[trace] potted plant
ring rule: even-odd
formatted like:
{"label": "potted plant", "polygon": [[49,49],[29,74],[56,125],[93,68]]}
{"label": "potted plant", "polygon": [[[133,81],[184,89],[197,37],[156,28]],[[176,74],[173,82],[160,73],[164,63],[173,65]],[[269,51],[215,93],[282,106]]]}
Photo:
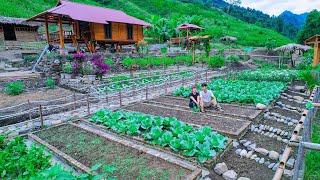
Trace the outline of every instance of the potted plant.
{"label": "potted plant", "polygon": [[88,62],[88,64],[87,62],[84,68],[84,71],[86,75],[88,80],[91,81],[95,81],[96,77],[94,68],[92,64]]}
{"label": "potted plant", "polygon": [[62,65],[62,73],[64,74],[64,78],[67,79],[71,79],[71,76],[73,69],[72,65],[68,62]]}

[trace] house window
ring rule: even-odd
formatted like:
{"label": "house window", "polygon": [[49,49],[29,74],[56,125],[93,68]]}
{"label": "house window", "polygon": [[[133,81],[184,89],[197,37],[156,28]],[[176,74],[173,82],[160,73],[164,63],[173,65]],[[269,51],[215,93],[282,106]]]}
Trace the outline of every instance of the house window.
{"label": "house window", "polygon": [[104,25],[105,29],[105,39],[112,39],[112,26],[111,22],[108,24],[106,24]]}
{"label": "house window", "polygon": [[133,28],[132,24],[127,24],[127,30],[128,40],[133,40]]}

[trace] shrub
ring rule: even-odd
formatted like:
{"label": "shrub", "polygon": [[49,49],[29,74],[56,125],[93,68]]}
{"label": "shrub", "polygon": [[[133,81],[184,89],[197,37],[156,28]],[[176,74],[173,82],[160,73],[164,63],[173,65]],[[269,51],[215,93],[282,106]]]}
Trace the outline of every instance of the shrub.
{"label": "shrub", "polygon": [[145,66],[147,66],[148,62],[146,59],[140,58],[138,59],[136,59],[136,63],[139,67],[139,68],[143,69],[147,67]]}
{"label": "shrub", "polygon": [[193,65],[192,64],[192,56],[190,55],[188,56],[178,56],[175,58],[175,62],[177,63],[181,63],[182,62],[189,66]]}
{"label": "shrub", "polygon": [[71,74],[73,70],[73,69],[72,65],[68,62],[62,65],[62,72],[64,73]]}
{"label": "shrub", "polygon": [[17,95],[21,94],[24,90],[24,83],[21,81],[13,81],[15,82],[10,82],[5,85],[5,92],[10,95]]}
{"label": "shrub", "polygon": [[170,66],[174,64],[174,59],[168,57],[164,57],[162,62],[165,67]]}
{"label": "shrub", "polygon": [[224,66],[225,62],[225,59],[223,57],[219,56],[213,56],[209,58],[207,64],[211,67],[220,67]]}
{"label": "shrub", "polygon": [[163,57],[146,57],[147,60],[151,65],[156,66],[161,66],[162,65],[161,58]]}
{"label": "shrub", "polygon": [[122,62],[122,64],[128,68],[131,68],[131,66],[136,64],[135,60],[131,58],[125,58]]}
{"label": "shrub", "polygon": [[48,80],[45,81],[46,88],[47,87],[51,89],[54,89],[55,85],[55,80],[54,80],[50,77],[46,79]]}
{"label": "shrub", "polygon": [[233,55],[229,56],[227,59],[227,61],[234,62],[239,62],[240,60],[239,56]]}
{"label": "shrub", "polygon": [[29,56],[24,56],[23,59],[27,62],[33,61],[37,60],[37,56],[35,55],[27,55]]}

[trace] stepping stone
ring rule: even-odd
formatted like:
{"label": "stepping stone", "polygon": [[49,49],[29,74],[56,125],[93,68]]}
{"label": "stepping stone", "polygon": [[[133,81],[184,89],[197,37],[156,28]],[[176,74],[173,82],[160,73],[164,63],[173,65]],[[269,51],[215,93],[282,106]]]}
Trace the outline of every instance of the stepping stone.
{"label": "stepping stone", "polygon": [[269,151],[263,148],[256,148],[255,151],[260,153],[261,154],[266,156],[267,154],[268,156]]}
{"label": "stepping stone", "polygon": [[237,149],[236,152],[237,155],[239,155],[242,150],[243,149]]}
{"label": "stepping stone", "polygon": [[242,145],[246,146],[245,147],[249,146],[251,143],[251,141],[248,141]]}
{"label": "stepping stone", "polygon": [[245,139],[241,140],[240,141],[241,145],[242,144],[248,141]]}
{"label": "stepping stone", "polygon": [[226,180],[237,180],[237,173],[233,170],[229,170],[225,172],[222,174],[222,177]]}
{"label": "stepping stone", "polygon": [[227,170],[228,172],[228,168],[224,162],[216,164],[214,168],[214,172],[215,172],[220,175],[226,172]]}
{"label": "stepping stone", "polygon": [[268,165],[269,170],[270,169],[274,167],[273,166],[276,164],[274,163],[272,163]]}
{"label": "stepping stone", "polygon": [[252,160],[256,158],[258,157],[256,156],[258,155],[254,154],[249,158]]}
{"label": "stepping stone", "polygon": [[269,153],[268,157],[273,160],[278,160],[279,156],[279,153],[275,151],[269,151]]}
{"label": "stepping stone", "polygon": [[240,177],[236,180],[251,180],[249,178],[245,177]]}
{"label": "stepping stone", "polygon": [[272,168],[273,171],[276,171],[277,167],[278,169],[279,163],[276,163]]}
{"label": "stepping stone", "polygon": [[268,137],[272,138],[274,135],[274,133],[272,133],[268,135],[270,136]]}
{"label": "stepping stone", "polygon": [[255,160],[257,162],[259,162],[260,158],[258,157],[256,157]]}
{"label": "stepping stone", "polygon": [[263,164],[265,161],[264,157],[263,159],[262,157],[259,161],[259,164]]}
{"label": "stepping stone", "polygon": [[270,161],[267,161],[263,164],[266,166],[268,166],[270,163]]}
{"label": "stepping stone", "polygon": [[245,157],[247,154],[247,152],[244,148],[240,153],[241,158],[242,157]]}
{"label": "stepping stone", "polygon": [[233,143],[233,147],[236,148],[239,146],[239,143],[235,141]]}
{"label": "stepping stone", "polygon": [[251,144],[246,148],[250,151],[251,151],[255,149],[256,148],[256,144],[254,143],[255,144]]}
{"label": "stepping stone", "polygon": [[246,156],[246,158],[249,158],[247,159],[251,158],[252,154],[253,156],[253,151],[249,151]]}

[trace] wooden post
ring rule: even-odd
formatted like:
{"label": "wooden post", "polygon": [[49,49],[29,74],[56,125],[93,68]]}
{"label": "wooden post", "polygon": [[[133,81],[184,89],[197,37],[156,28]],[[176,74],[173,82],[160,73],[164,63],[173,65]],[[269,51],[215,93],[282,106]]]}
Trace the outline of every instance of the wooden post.
{"label": "wooden post", "polygon": [[73,102],[74,111],[76,108],[76,94],[74,92],[73,97],[74,104]]}
{"label": "wooden post", "polygon": [[138,43],[134,44],[136,45],[136,52],[138,52],[139,48],[139,47]]}
{"label": "wooden post", "polygon": [[31,104],[29,99],[28,98],[28,102],[29,114],[28,112],[29,116],[29,120],[31,120],[32,119],[30,109],[31,111]]}
{"label": "wooden post", "polygon": [[108,92],[106,90],[106,104],[108,104]]}
{"label": "wooden post", "polygon": [[39,110],[41,123],[41,129],[44,125],[43,118],[42,107],[43,106],[39,105]]}
{"label": "wooden post", "polygon": [[148,100],[148,86],[146,86],[146,100]]}
{"label": "wooden post", "polygon": [[206,79],[206,83],[208,83],[208,70],[206,70],[206,75],[205,73]]}
{"label": "wooden post", "polygon": [[59,31],[60,45],[60,49],[64,49],[65,48],[64,41],[63,25],[62,22],[62,15],[58,15],[59,27]]}
{"label": "wooden post", "polygon": [[119,46],[117,42],[116,47],[116,51],[118,54],[119,50]]}
{"label": "wooden post", "polygon": [[192,65],[196,64],[195,63],[195,43],[196,42],[192,41]]}
{"label": "wooden post", "polygon": [[119,96],[120,106],[122,106],[122,97],[121,90],[119,90]]}
{"label": "wooden post", "polygon": [[44,19],[45,17],[45,25],[46,39],[46,43],[49,44],[50,42],[49,35],[48,20],[48,16],[46,13]]}
{"label": "wooden post", "polygon": [[319,63],[319,52],[320,54],[319,50],[319,46],[320,42],[319,41],[319,37],[316,37],[315,43],[314,46],[314,56],[313,65],[314,67],[318,65]]}
{"label": "wooden post", "polygon": [[88,116],[90,116],[90,106],[89,95],[87,95],[87,108]]}
{"label": "wooden post", "polygon": [[120,53],[122,53],[122,45],[120,45]]}

